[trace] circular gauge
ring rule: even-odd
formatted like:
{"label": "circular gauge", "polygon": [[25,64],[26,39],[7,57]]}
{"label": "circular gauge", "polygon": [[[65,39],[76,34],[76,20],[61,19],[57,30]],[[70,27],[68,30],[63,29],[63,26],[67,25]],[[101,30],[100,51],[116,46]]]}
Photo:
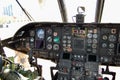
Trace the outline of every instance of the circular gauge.
{"label": "circular gauge", "polygon": [[47,39],[48,42],[52,42],[52,37],[50,35]]}
{"label": "circular gauge", "polygon": [[107,46],[107,44],[106,43],[102,43],[102,48],[106,48]]}
{"label": "circular gauge", "polygon": [[51,35],[52,33],[52,29],[48,29],[47,32],[47,33]]}
{"label": "circular gauge", "polygon": [[52,48],[52,44],[48,44],[47,47],[48,50],[51,50]]}
{"label": "circular gauge", "polygon": [[115,47],[114,43],[110,43],[109,46],[110,48],[114,48]]}
{"label": "circular gauge", "polygon": [[87,41],[88,43],[92,43],[92,39],[88,39]]}
{"label": "circular gauge", "polygon": [[107,40],[108,36],[107,38],[107,35],[103,35],[102,38],[103,40]]}
{"label": "circular gauge", "polygon": [[93,38],[97,38],[99,36],[97,34],[93,34]]}
{"label": "circular gauge", "polygon": [[98,43],[97,39],[93,39],[93,43]]}
{"label": "circular gauge", "polygon": [[116,36],[114,35],[110,35],[109,37],[109,41],[113,42],[117,40]]}
{"label": "circular gauge", "polygon": [[53,46],[53,50],[59,50],[59,45],[58,44],[54,44]]}
{"label": "circular gauge", "polygon": [[88,38],[92,38],[92,34],[90,33],[88,33],[87,36]]}
{"label": "circular gauge", "polygon": [[97,44],[92,44],[92,48],[97,48]]}
{"label": "circular gauge", "polygon": [[45,33],[43,29],[39,29],[37,32],[37,37],[41,39],[45,38],[44,37],[44,33]]}
{"label": "circular gauge", "polygon": [[30,42],[34,42],[34,38],[30,38]]}

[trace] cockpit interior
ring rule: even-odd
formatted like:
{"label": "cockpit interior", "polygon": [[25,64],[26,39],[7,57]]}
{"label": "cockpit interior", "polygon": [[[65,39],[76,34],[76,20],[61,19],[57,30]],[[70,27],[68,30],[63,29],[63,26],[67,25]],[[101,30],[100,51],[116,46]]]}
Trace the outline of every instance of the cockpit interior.
{"label": "cockpit interior", "polygon": [[0,0],[0,12],[1,10],[0,17],[0,80],[119,80],[120,78],[120,33],[119,12],[118,10],[119,4],[118,0],[78,0],[30,0],[32,1],[24,0]]}

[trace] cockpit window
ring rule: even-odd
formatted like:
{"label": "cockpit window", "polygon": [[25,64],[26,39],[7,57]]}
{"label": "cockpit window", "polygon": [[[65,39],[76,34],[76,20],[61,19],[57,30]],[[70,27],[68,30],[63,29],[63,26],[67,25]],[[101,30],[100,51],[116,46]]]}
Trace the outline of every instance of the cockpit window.
{"label": "cockpit window", "polygon": [[[59,4],[59,0],[51,0],[53,1],[49,0],[1,0],[0,3],[0,8],[2,9],[0,9],[2,13],[0,13],[0,19],[2,20],[1,24],[6,23],[21,22],[30,21],[28,17],[32,17],[32,19],[31,20],[39,22],[40,21],[45,22],[43,21],[50,22],[62,22],[61,12]],[[72,18],[77,14],[78,14],[77,9],[80,5],[81,6],[85,7],[85,22],[94,22],[95,15],[96,3],[97,0],[91,0],[93,1],[87,0],[63,0],[64,2],[66,13],[67,21],[70,22],[74,22]],[[26,13],[24,12],[22,11],[26,11]],[[26,16],[26,15],[27,14],[29,16]],[[29,1],[29,5],[28,3]],[[4,17],[4,21],[3,19]],[[74,18],[75,20],[75,17]]]}
{"label": "cockpit window", "polygon": [[119,5],[120,7],[119,0],[106,0],[104,6],[102,18],[101,22],[104,23],[120,23],[120,17],[119,19],[120,15],[120,11],[118,9]]}

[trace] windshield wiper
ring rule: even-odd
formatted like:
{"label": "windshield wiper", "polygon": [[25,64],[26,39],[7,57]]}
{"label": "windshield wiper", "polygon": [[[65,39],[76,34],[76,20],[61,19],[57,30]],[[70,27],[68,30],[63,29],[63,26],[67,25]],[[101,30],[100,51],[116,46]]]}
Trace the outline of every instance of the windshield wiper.
{"label": "windshield wiper", "polygon": [[22,10],[28,18],[30,21],[34,21],[33,17],[25,10],[19,2],[18,0],[16,0],[16,1]]}

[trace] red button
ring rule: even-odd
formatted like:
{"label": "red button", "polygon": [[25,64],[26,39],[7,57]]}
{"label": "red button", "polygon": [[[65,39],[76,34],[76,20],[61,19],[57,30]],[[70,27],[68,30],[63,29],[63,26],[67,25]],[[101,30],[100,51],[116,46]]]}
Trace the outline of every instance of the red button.
{"label": "red button", "polygon": [[103,80],[103,78],[98,78],[98,80]]}

